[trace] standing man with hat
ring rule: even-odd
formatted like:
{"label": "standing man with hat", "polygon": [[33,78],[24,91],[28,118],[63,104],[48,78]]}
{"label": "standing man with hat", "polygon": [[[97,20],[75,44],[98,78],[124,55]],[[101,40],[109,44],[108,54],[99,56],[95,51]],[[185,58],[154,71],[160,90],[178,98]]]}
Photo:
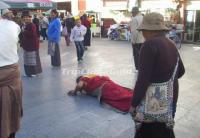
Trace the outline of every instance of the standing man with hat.
{"label": "standing man with hat", "polygon": [[133,49],[133,53],[135,66],[136,71],[138,70],[139,54],[142,43],[143,45],[144,39],[141,31],[140,33],[137,29],[140,25],[142,23],[143,17],[141,13],[139,11],[138,7],[133,7],[132,10],[132,18],[130,23],[131,35],[131,40]]}
{"label": "standing man with hat", "polygon": [[0,19],[0,138],[15,138],[15,133],[19,130],[20,126],[20,120],[22,116],[22,87],[21,82],[20,71],[18,62],[19,58],[18,57],[17,50],[18,36],[20,32],[20,27],[15,22],[11,21],[11,20],[13,16],[12,12],[5,8],[2,12],[2,19]]}

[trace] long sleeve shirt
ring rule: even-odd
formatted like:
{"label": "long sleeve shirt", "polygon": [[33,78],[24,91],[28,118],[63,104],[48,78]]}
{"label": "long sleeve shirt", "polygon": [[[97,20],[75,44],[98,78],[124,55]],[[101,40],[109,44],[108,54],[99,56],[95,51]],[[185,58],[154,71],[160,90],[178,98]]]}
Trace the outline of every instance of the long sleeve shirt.
{"label": "long sleeve shirt", "polygon": [[185,71],[184,66],[180,57],[178,51],[172,42],[167,38],[163,35],[162,35],[154,37],[150,40],[147,40],[143,45],[140,52],[139,63],[139,69],[138,76],[134,90],[134,95],[132,101],[132,106],[135,107],[139,104],[145,95],[148,87],[151,83],[159,83],[168,81],[171,77],[174,71],[175,66],[177,62],[177,58],[179,57],[178,70],[177,70],[174,82],[174,103],[176,104],[178,96],[178,78],[179,78],[183,75]]}
{"label": "long sleeve shirt", "polygon": [[86,27],[82,25],[78,27],[77,25],[72,29],[70,37],[70,40],[75,41],[83,41],[84,39],[84,35],[86,34],[87,28]]}
{"label": "long sleeve shirt", "polygon": [[140,25],[141,24],[143,20],[143,17],[140,13],[138,14],[134,17],[132,17],[132,20],[130,22],[131,38],[131,41],[133,44],[138,43],[143,43],[144,42],[144,38],[142,32],[137,30]]}

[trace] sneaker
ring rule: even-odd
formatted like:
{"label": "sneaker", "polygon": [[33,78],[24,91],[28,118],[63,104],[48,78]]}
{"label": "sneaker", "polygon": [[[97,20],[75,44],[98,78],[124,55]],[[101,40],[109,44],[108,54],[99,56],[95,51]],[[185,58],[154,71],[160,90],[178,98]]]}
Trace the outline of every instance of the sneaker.
{"label": "sneaker", "polygon": [[83,62],[80,60],[78,60],[78,64],[81,64]]}

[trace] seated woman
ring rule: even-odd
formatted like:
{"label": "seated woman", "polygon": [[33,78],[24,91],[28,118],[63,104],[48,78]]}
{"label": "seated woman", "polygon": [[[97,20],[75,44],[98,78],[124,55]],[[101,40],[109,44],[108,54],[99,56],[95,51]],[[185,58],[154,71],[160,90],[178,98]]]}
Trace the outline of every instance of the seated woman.
{"label": "seated woman", "polygon": [[104,104],[107,107],[113,108],[114,110],[126,113],[130,111],[129,110],[130,107],[133,94],[133,92],[131,89],[123,87],[110,80],[110,78],[105,76],[91,75],[85,75],[77,78],[76,82],[77,84],[75,90],[72,90],[67,94],[72,95],[76,95],[79,90],[82,94],[84,90],[84,92],[89,95],[97,97],[100,103]]}

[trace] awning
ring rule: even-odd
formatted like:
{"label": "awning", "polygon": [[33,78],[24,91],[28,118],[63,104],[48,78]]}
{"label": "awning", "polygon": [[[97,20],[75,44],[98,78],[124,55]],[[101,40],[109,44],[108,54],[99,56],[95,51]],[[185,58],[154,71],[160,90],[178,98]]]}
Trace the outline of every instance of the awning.
{"label": "awning", "polygon": [[11,2],[20,3],[18,2],[29,3],[37,3],[40,2],[38,3],[44,2],[51,3],[53,1],[49,0],[5,0],[3,1]]}
{"label": "awning", "polygon": [[54,3],[50,0],[4,0],[4,2],[6,2],[9,6],[10,4],[11,9],[45,9],[45,10],[57,8],[57,7],[56,3]]}

